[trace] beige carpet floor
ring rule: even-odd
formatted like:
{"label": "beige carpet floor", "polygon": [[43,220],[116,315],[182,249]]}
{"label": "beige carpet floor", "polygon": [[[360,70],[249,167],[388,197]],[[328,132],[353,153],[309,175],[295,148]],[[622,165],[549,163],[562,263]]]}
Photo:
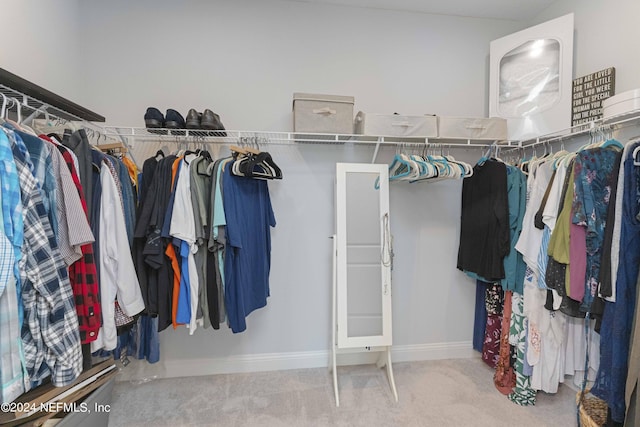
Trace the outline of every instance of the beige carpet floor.
{"label": "beige carpet floor", "polygon": [[400,402],[394,402],[384,371],[372,365],[339,367],[339,376],[341,406],[336,409],[331,377],[327,369],[309,369],[259,373],[220,375],[156,380],[141,384],[124,381],[115,385],[109,426],[434,426],[515,427],[576,426],[575,405],[575,391],[563,384],[556,395],[538,393],[536,406],[521,407],[511,402],[493,387],[493,371],[479,359],[459,359],[393,364]]}

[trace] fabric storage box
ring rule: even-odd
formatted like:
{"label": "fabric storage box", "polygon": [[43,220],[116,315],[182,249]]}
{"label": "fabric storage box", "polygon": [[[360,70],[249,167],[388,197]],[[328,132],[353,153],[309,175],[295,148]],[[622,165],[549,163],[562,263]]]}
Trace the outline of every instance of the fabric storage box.
{"label": "fabric storage box", "polygon": [[348,96],[327,95],[299,93],[294,93],[293,98],[293,110],[294,132],[324,133],[343,134],[353,134],[353,117],[354,97]]}
{"label": "fabric storage box", "polygon": [[602,101],[603,119],[606,120],[614,117],[617,119],[623,119],[640,110],[640,89],[636,89],[628,91],[610,97]]}
{"label": "fabric storage box", "polygon": [[393,114],[385,114],[365,113],[361,111],[356,114],[354,129],[356,134],[405,137],[437,137],[438,133],[437,117],[432,115],[412,116]]}
{"label": "fabric storage box", "polygon": [[438,117],[438,134],[440,138],[472,139],[491,140],[507,140],[508,138],[506,119],[494,117],[495,118],[470,118],[448,117]]}

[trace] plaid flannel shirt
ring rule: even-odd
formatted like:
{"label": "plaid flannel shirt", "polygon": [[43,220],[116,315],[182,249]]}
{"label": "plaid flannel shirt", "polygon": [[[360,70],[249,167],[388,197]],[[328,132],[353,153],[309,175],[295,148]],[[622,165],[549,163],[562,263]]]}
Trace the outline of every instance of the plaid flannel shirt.
{"label": "plaid flannel shirt", "polygon": [[24,234],[23,255],[20,264],[25,321],[21,330],[26,368],[31,381],[38,382],[42,380],[50,373],[52,383],[56,386],[64,386],[74,381],[82,372],[82,353],[76,312],[66,267],[61,256],[39,191],[37,182],[33,175],[28,153],[17,136],[13,148],[13,154],[20,182],[24,219]]}
{"label": "plaid flannel shirt", "polygon": [[[83,344],[86,344],[96,340],[102,323],[102,313],[100,301],[99,286],[97,275],[93,248],[93,244],[86,244],[81,246],[82,254],[82,258],[72,264],[69,268],[69,276],[73,291],[80,330],[80,337]],[[71,173],[72,178],[80,197],[83,210],[88,215],[83,189],[76,171],[72,155],[66,150],[61,150],[64,159]]]}

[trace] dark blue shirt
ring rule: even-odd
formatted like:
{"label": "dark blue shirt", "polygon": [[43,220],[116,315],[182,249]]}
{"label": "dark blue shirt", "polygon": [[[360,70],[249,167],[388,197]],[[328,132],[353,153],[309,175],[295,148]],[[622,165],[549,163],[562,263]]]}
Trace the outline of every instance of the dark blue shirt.
{"label": "dark blue shirt", "polygon": [[275,227],[276,223],[269,195],[267,181],[231,175],[232,163],[228,163],[223,173],[223,202],[226,220],[225,295],[225,301],[229,324],[234,334],[246,330],[245,318],[254,310],[265,306],[269,295],[269,279],[271,246],[270,227]]}
{"label": "dark blue shirt", "polygon": [[624,188],[622,206],[621,229],[619,255],[620,262],[616,280],[616,303],[605,301],[605,305],[601,329],[600,358],[599,370],[592,390],[593,394],[607,402],[614,422],[623,423],[625,416],[625,390],[631,337],[636,300],[636,284],[640,262],[640,222],[636,217],[640,209],[640,171],[634,164],[633,151],[640,143],[636,143],[630,148],[622,166],[624,170]]}

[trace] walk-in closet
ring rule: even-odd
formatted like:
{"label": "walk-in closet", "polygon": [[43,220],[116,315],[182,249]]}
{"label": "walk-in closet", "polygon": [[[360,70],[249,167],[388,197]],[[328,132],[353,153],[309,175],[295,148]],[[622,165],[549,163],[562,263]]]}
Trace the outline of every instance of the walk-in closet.
{"label": "walk-in closet", "polygon": [[640,5],[636,0],[452,1],[331,0],[83,1],[8,0],[0,4],[3,40],[0,50],[0,426],[70,426],[334,426],[640,426],[637,385],[640,376],[638,284],[640,280],[640,63],[634,36]]}

